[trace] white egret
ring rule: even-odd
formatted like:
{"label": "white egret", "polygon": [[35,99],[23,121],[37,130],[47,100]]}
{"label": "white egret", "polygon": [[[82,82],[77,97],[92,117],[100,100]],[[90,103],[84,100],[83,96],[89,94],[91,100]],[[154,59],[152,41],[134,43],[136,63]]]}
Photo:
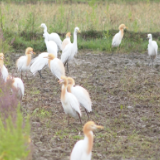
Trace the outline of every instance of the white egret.
{"label": "white egret", "polygon": [[28,70],[30,70],[31,61],[32,55],[33,54],[35,54],[35,52],[33,52],[33,48],[29,47],[28,47],[25,52],[25,56],[22,56],[17,60],[16,65],[18,69],[19,72],[20,70],[21,74],[21,80],[22,78],[22,71],[26,71],[26,74]]}
{"label": "white egret", "polygon": [[63,40],[62,45],[62,52],[66,46],[67,45],[72,42],[70,40],[71,34],[69,31],[66,35],[66,38]]}
{"label": "white egret", "polygon": [[124,25],[126,24],[121,24],[119,27],[119,32],[116,34],[115,35],[112,40],[112,47],[118,47],[120,45],[124,35],[124,29],[126,29],[128,28]]}
{"label": "white egret", "polygon": [[69,43],[65,48],[62,53],[61,58],[61,59],[64,64],[64,67],[67,63],[67,71],[69,72],[68,66],[68,62],[73,59],[75,55],[78,51],[77,42],[77,33],[79,32],[80,34],[80,31],[78,27],[75,27],[73,35],[74,35],[74,38],[73,43]]}
{"label": "white egret", "polygon": [[[81,114],[80,105],[77,99],[73,94],[68,92],[67,90],[68,84],[67,77],[63,76],[61,76],[61,79],[59,81],[60,84],[62,84],[61,91],[61,101],[65,114],[69,115],[77,119],[79,117],[81,123],[82,125],[81,118]],[[69,124],[69,120],[68,118],[68,122]]]}
{"label": "white egret", "polygon": [[57,45],[53,40],[49,40],[49,37],[47,33],[44,33],[43,35],[47,50],[48,54],[49,53],[55,54],[54,55],[57,59],[57,54],[58,50]]}
{"label": "white egret", "polygon": [[16,77],[9,76],[8,75],[7,80],[11,80],[12,84],[12,88],[13,86],[16,90],[17,88],[18,94],[18,95],[20,98],[21,100],[23,98],[25,89],[24,86],[24,84],[20,78]]}
{"label": "white egret", "polygon": [[4,64],[4,54],[2,53],[0,53],[0,74],[1,74],[4,81],[6,82],[8,75],[8,71]]}
{"label": "white egret", "polygon": [[53,54],[48,54],[48,56],[42,58],[48,58],[48,65],[50,69],[54,76],[58,78],[59,79],[62,77],[60,76],[65,76],[65,69],[63,64],[60,59],[56,58]]}
{"label": "white egret", "polygon": [[56,33],[52,33],[50,34],[48,33],[46,24],[42,23],[40,27],[42,27],[44,30],[44,34],[47,34],[48,36],[48,40],[50,41],[54,41],[57,45],[59,49],[59,50],[63,50],[61,48],[62,42],[59,35]]}
{"label": "white egret", "polygon": [[44,52],[40,54],[34,59],[33,58],[32,66],[31,64],[30,70],[34,76],[37,72],[38,72],[40,76],[40,78],[45,78],[41,75],[41,71],[48,63],[48,59],[44,58],[45,57],[46,57],[50,54],[48,52]]}
{"label": "white egret", "polygon": [[148,54],[152,62],[152,67],[153,65],[154,59],[156,58],[158,51],[158,47],[157,42],[152,40],[152,34],[148,34],[149,41],[148,48]]}
{"label": "white egret", "polygon": [[68,89],[67,87],[68,92],[69,92],[75,95],[79,102],[81,106],[83,106],[87,114],[89,120],[88,112],[91,112],[92,110],[92,104],[89,93],[88,92],[86,89],[80,86],[74,86],[75,84],[75,82],[73,78],[69,77],[67,77],[68,83]]}
{"label": "white egret", "polygon": [[83,128],[84,136],[85,136],[83,140],[78,141],[75,145],[71,153],[70,160],[91,160],[92,155],[93,141],[94,137],[93,132],[93,130],[98,129],[103,129],[103,127],[95,124],[93,121],[90,121],[86,123]]}

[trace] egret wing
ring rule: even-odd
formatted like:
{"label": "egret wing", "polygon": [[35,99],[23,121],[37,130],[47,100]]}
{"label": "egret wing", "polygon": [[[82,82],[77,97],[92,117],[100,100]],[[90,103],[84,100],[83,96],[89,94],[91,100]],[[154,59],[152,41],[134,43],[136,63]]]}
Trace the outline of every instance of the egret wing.
{"label": "egret wing", "polygon": [[92,105],[90,97],[88,91],[84,88],[80,86],[74,86],[76,87],[72,87],[72,93],[75,95],[79,102],[88,112],[92,111],[92,106],[91,108]]}
{"label": "egret wing", "polygon": [[73,44],[71,43],[69,43],[64,49],[61,56],[61,61],[64,63],[70,59],[72,55],[72,48]]}
{"label": "egret wing", "polygon": [[38,57],[36,57],[33,63],[30,68],[30,70],[33,74],[34,75],[39,71],[43,69],[48,63],[48,59],[43,57],[47,57],[48,55],[48,53],[47,52],[43,52],[45,53],[41,53]]}
{"label": "egret wing", "polygon": [[50,63],[50,68],[52,73],[59,79],[60,79],[62,75],[65,76],[65,71],[64,66],[61,60],[57,58],[54,58]]}

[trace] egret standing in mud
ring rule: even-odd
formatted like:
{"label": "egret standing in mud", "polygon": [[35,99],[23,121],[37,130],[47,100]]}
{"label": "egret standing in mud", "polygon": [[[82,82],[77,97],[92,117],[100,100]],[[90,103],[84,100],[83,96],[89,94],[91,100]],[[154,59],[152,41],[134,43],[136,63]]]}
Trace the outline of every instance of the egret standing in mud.
{"label": "egret standing in mud", "polygon": [[27,71],[30,70],[31,61],[32,57],[32,54],[35,54],[35,52],[33,52],[33,48],[29,47],[28,47],[25,52],[25,56],[22,56],[17,60],[16,65],[18,69],[19,72],[20,70],[21,74],[21,80],[22,78],[22,71],[26,71],[26,75],[27,75]]}
{"label": "egret standing in mud", "polygon": [[34,57],[33,62],[30,68],[30,70],[34,76],[37,72],[38,72],[40,76],[40,78],[44,78],[41,73],[41,71],[48,63],[48,59],[44,59],[44,57],[48,57],[49,53],[45,52],[44,52],[40,54],[35,58]]}
{"label": "egret standing in mud", "polygon": [[59,50],[63,50],[61,48],[62,42],[59,35],[56,33],[52,33],[50,34],[48,33],[46,24],[42,23],[40,27],[42,27],[44,30],[44,34],[48,34],[47,35],[49,41],[54,41],[57,45]]}
{"label": "egret standing in mud", "polygon": [[153,64],[158,52],[158,47],[157,42],[152,40],[152,34],[148,34],[149,41],[148,48],[148,54],[151,60],[152,66],[153,68]]}
{"label": "egret standing in mud", "polygon": [[0,74],[1,74],[4,81],[6,82],[8,75],[8,71],[4,64],[4,54],[2,53],[0,53]]}
{"label": "egret standing in mud", "polygon": [[48,54],[49,53],[55,54],[54,55],[57,59],[57,55],[58,49],[57,45],[53,40],[49,40],[49,37],[47,33],[44,33],[43,35],[47,50]]}
{"label": "egret standing in mud", "polygon": [[42,58],[48,58],[48,65],[53,75],[59,79],[62,77],[60,76],[65,76],[65,69],[63,64],[60,59],[56,58],[53,54],[48,54],[48,56]]}
{"label": "egret standing in mud", "polygon": [[126,29],[128,28],[124,25],[126,24],[121,24],[119,27],[119,32],[115,34],[115,35],[112,40],[112,47],[119,47],[119,45],[120,45],[124,35],[124,29]]}
{"label": "egret standing in mud", "polygon": [[18,92],[18,96],[21,100],[23,98],[24,94],[24,89],[25,91],[24,84],[20,78],[16,77],[9,76],[8,75],[7,80],[11,80],[12,82],[12,87],[16,88]]}
{"label": "egret standing in mud", "polygon": [[81,106],[83,106],[87,114],[89,120],[88,112],[91,112],[92,110],[92,104],[89,93],[88,92],[86,89],[80,86],[74,86],[75,84],[75,82],[73,78],[69,77],[67,77],[68,83],[68,89],[67,87],[68,92],[69,92],[75,95],[79,102]]}
{"label": "egret standing in mud", "polygon": [[[64,76],[63,75],[59,81],[60,84],[62,84],[61,91],[61,101],[65,114],[69,115],[77,119],[79,117],[81,124],[82,124],[81,118],[81,114],[80,105],[77,99],[73,94],[68,92],[67,90],[68,84],[67,77]],[[68,125],[69,123],[69,116],[68,118]]]}
{"label": "egret standing in mud", "polygon": [[92,155],[93,141],[94,137],[93,132],[93,130],[99,129],[103,129],[103,127],[101,126],[96,125],[93,121],[90,121],[86,123],[83,128],[84,136],[85,136],[83,140],[78,141],[75,145],[71,153],[70,160],[91,160]]}
{"label": "egret standing in mud", "polygon": [[66,38],[63,40],[62,45],[62,52],[66,46],[72,42],[70,40],[71,34],[69,31],[66,35]]}
{"label": "egret standing in mud", "polygon": [[74,38],[73,43],[69,43],[65,48],[62,53],[61,58],[61,59],[64,64],[64,66],[67,65],[67,72],[69,72],[68,63],[71,59],[72,60],[77,53],[78,52],[77,41],[77,33],[80,33],[80,29],[77,27],[75,27],[73,35],[74,35]]}

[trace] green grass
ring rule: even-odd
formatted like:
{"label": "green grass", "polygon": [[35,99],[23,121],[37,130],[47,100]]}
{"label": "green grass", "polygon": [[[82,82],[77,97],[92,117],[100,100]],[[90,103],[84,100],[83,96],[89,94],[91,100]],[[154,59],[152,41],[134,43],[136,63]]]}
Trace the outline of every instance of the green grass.
{"label": "green grass", "polygon": [[17,113],[17,117],[16,121],[13,121],[13,119],[9,118],[5,120],[6,124],[0,117],[0,159],[5,160],[13,160],[25,158],[27,157],[29,153],[30,133],[30,127],[28,119],[25,124],[24,126],[24,121],[22,113],[18,110]]}
{"label": "green grass", "polygon": [[[61,2],[65,3],[63,2],[68,3],[75,3],[79,2],[88,3],[103,2],[108,2],[121,3],[119,2],[123,3],[125,2],[129,3],[128,2],[132,3],[139,2],[149,2],[150,0],[0,0],[1,3],[1,1],[4,2],[14,2],[18,3],[16,2],[20,3],[18,2],[25,3],[29,3],[44,2],[48,2],[63,3]],[[152,0],[152,1],[156,2],[159,2],[159,0]]]}

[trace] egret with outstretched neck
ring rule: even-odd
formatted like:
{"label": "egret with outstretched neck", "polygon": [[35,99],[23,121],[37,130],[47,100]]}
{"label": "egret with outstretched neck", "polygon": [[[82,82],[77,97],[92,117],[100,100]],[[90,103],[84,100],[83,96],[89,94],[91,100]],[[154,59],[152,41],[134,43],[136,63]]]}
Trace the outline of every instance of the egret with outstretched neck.
{"label": "egret with outstretched neck", "polygon": [[75,27],[73,35],[74,37],[73,43],[69,43],[64,49],[61,56],[61,59],[64,64],[64,66],[67,65],[67,72],[69,72],[68,63],[71,59],[72,60],[77,53],[78,52],[77,41],[77,33],[80,33],[80,29],[77,27]]}
{"label": "egret with outstretched neck", "polygon": [[44,34],[47,34],[49,42],[50,41],[54,41],[57,45],[59,50],[63,50],[61,48],[62,42],[59,35],[57,33],[53,33],[49,34],[47,30],[47,27],[45,23],[42,23],[40,27],[42,27],[44,30]]}

